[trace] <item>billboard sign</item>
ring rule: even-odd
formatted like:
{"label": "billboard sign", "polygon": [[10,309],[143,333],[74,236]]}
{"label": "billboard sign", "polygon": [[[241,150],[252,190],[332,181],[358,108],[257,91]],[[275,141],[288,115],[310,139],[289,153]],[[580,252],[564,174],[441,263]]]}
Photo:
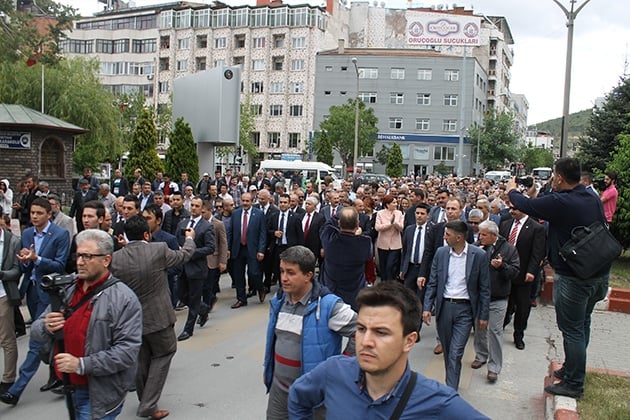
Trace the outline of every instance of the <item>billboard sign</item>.
{"label": "billboard sign", "polygon": [[480,44],[480,26],[481,22],[480,17],[475,16],[432,13],[416,13],[410,12],[407,16],[407,44],[413,46],[442,45],[475,46]]}
{"label": "billboard sign", "polygon": [[31,149],[31,132],[2,131],[0,132],[0,148],[9,149]]}

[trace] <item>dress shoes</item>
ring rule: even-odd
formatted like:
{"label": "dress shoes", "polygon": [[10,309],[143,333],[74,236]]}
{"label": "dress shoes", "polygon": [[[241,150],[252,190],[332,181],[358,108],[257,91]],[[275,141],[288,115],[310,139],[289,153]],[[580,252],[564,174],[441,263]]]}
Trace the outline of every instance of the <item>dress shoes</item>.
{"label": "dress shoes", "polygon": [[13,382],[0,382],[0,393],[8,392],[9,388],[15,383]]}
{"label": "dress shoes", "polygon": [[496,382],[498,378],[498,374],[494,372],[489,371],[487,374],[487,379],[490,383],[494,383]]}
{"label": "dress shoes", "polygon": [[178,336],[177,340],[179,341],[183,341],[187,340],[192,337],[192,335],[185,331],[184,331]]}
{"label": "dress shoes", "polygon": [[198,318],[197,324],[201,327],[203,327],[207,322],[209,318],[209,314],[206,312],[204,313],[199,315]]}
{"label": "dress shoes", "polygon": [[167,410],[157,410],[149,416],[150,419],[154,419],[157,420],[162,419],[168,416],[171,413]]}
{"label": "dress shoes", "polygon": [[52,380],[54,381],[49,381],[49,382],[40,387],[40,391],[43,392],[49,391],[56,388],[61,387],[63,384],[61,380]]}
{"label": "dress shoes", "polygon": [[237,309],[242,307],[247,306],[247,302],[243,302],[239,300],[238,300],[230,307],[233,309]]}
{"label": "dress shoes", "polygon": [[553,373],[553,375],[555,378],[563,380],[565,375],[565,370],[564,366],[559,369],[555,370]]}
{"label": "dress shoes", "polygon": [[488,362],[484,361],[474,360],[471,364],[471,368],[474,369],[478,369],[480,368]]}
{"label": "dress shoes", "polygon": [[435,347],[433,351],[434,354],[437,355],[442,354],[443,352],[443,348],[441,344],[439,342]]}
{"label": "dress shoes", "polygon": [[266,293],[264,289],[258,292],[259,300],[260,303],[263,303],[265,301]]}
{"label": "dress shoes", "polygon": [[7,404],[15,406],[18,402],[20,397],[12,394],[7,391],[0,394],[0,401]]}
{"label": "dress shoes", "polygon": [[563,381],[546,387],[543,389],[548,393],[553,395],[564,396],[576,399],[580,399],[583,395],[583,390],[570,386]]}
{"label": "dress shoes", "polygon": [[515,346],[518,350],[524,350],[525,346],[524,340],[515,338],[514,340]]}

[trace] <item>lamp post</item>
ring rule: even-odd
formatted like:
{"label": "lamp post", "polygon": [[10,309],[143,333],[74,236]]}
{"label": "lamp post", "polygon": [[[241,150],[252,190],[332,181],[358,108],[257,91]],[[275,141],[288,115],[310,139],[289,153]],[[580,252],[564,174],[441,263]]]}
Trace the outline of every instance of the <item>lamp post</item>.
{"label": "lamp post", "polygon": [[574,11],[576,0],[570,0],[571,6],[570,11],[557,0],[553,0],[562,10],[565,14],[567,18],[567,25],[568,31],[567,42],[566,61],[565,74],[564,97],[562,123],[560,151],[560,157],[566,157],[567,153],[568,137],[568,123],[569,111],[570,93],[571,77],[572,53],[574,22],[577,15],[590,0],[587,0]]}
{"label": "lamp post", "polygon": [[358,156],[358,145],[359,123],[359,72],[357,64],[357,58],[353,56],[352,60],[351,60],[355,68],[356,78],[356,85],[355,108],[355,117],[354,138],[353,161],[353,178],[356,177],[357,172]]}

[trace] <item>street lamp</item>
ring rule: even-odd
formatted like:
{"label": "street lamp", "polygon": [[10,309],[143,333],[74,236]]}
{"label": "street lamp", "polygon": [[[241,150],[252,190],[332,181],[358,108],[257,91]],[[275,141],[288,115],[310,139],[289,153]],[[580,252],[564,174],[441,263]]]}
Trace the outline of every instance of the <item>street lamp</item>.
{"label": "street lamp", "polygon": [[563,11],[567,18],[567,25],[568,30],[566,58],[565,77],[564,96],[560,151],[560,158],[566,157],[567,153],[568,139],[568,127],[569,107],[571,76],[572,54],[573,36],[574,22],[577,15],[590,0],[587,0],[574,11],[576,0],[570,0],[571,4],[571,8],[570,11],[566,8],[557,0],[553,0]]}
{"label": "street lamp", "polygon": [[353,56],[352,60],[351,60],[355,68],[356,78],[356,85],[355,108],[355,116],[354,139],[353,162],[353,178],[355,178],[357,173],[358,155],[358,145],[359,123],[359,72],[357,64],[357,58]]}

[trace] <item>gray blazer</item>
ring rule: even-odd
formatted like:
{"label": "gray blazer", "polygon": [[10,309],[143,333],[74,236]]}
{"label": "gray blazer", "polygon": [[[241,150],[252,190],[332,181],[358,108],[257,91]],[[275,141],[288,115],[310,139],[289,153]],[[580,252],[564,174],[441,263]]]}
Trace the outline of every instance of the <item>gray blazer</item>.
{"label": "gray blazer", "polygon": [[19,254],[21,245],[20,240],[17,236],[13,235],[9,230],[3,229],[4,239],[4,246],[2,258],[2,266],[0,272],[0,280],[2,280],[9,302],[14,305],[19,305],[20,301],[20,295],[18,285],[21,274],[19,262],[16,256]]}

